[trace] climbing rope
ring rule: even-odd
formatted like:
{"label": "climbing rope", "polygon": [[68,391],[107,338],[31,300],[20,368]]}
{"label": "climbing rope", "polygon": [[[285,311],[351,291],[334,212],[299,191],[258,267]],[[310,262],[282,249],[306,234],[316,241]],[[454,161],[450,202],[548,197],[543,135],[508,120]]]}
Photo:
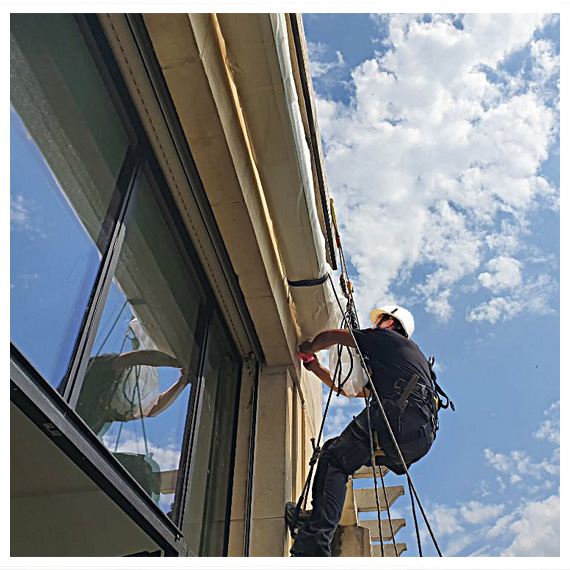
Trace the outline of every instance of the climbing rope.
{"label": "climbing rope", "polygon": [[[337,361],[317,440],[311,438],[313,453],[309,463],[310,468],[300,497],[297,503],[292,517],[291,532],[293,539],[297,533],[296,526],[301,508],[306,509],[309,490],[314,468],[321,452],[320,443],[333,392],[336,386],[337,397],[341,395],[342,389],[351,376],[354,366],[354,360],[351,351],[347,349],[350,359],[349,371],[343,381],[342,376],[341,353],[344,348],[340,344],[337,348]],[[337,301],[343,315],[341,326],[346,326],[351,330],[355,328],[360,328],[353,297],[353,288],[348,273],[348,269],[341,243],[332,199],[331,208],[336,241],[339,253],[341,272],[340,279],[341,289],[347,301],[347,305],[344,312],[337,295]],[[378,514],[378,520],[379,534],[382,556],[385,556],[383,539],[381,509],[378,493],[374,445],[370,419],[369,399],[365,398],[368,421],[369,440],[374,483],[376,505]],[[384,477],[380,468],[380,475],[390,530],[396,557],[398,554]]]}
{"label": "climbing rope", "polygon": [[[123,395],[127,402],[133,406],[138,405],[141,423],[142,435],[145,451],[145,456],[149,455],[148,441],[144,419],[140,386],[141,365],[137,365],[133,367],[135,375],[135,381],[130,398],[127,392],[126,381],[123,381],[122,389]],[[100,354],[104,346],[118,324],[121,316],[128,303],[126,298],[123,304],[108,332],[101,344],[94,357],[91,358],[87,371],[88,371],[93,362]],[[118,354],[122,354],[127,340],[131,340],[131,350],[138,350],[140,346],[140,341],[130,325],[127,329],[120,348]],[[123,429],[124,422],[120,421],[119,427],[114,447],[114,452],[117,452]],[[120,382],[116,382],[111,400],[113,398],[120,386]]]}
{"label": "climbing rope", "polygon": [[[341,270],[340,281],[341,290],[347,301],[346,313],[350,315],[350,322],[349,329],[360,329],[356,308],[353,295],[353,287],[349,275],[348,268],[341,241],[334,205],[334,200],[330,199],[331,213],[335,235],[335,239],[339,253],[340,265]],[[371,453],[371,463],[373,474],[375,497],[378,515],[378,522],[380,545],[382,557],[385,557],[381,511],[378,495],[378,488],[372,431],[371,424],[369,399],[365,397]],[[380,475],[392,542],[394,547],[395,556],[399,557],[397,549],[387,493],[382,469],[379,469]],[[353,357],[351,351],[347,349],[350,359],[350,370],[346,377],[345,383],[349,378],[353,368]],[[329,279],[331,279],[331,284],[336,297],[336,291],[329,274]],[[337,301],[342,312],[339,299],[337,295]],[[341,395],[339,390],[337,396]]]}
{"label": "climbing rope", "polygon": [[[406,474],[410,496],[418,546],[419,555],[423,557],[417,518],[415,509],[414,496],[417,502],[431,537],[439,556],[443,556],[422,505],[397,441],[392,430],[378,394],[371,378],[363,356],[354,336],[353,329],[360,329],[353,296],[353,288],[348,273],[348,269],[341,242],[334,207],[334,202],[331,198],[331,212],[336,242],[339,251],[340,267],[341,271],[340,280],[341,289],[347,301],[347,306],[344,312],[330,274],[328,276],[339,307],[356,348],[362,368],[365,372],[370,390],[378,405],[388,432],[396,450],[400,462]],[[310,471],[300,499],[295,510],[293,529],[295,525],[303,499],[306,508],[307,494],[314,466],[321,451],[319,445],[331,398],[337,378],[339,382],[337,396],[340,395],[343,386],[350,376],[353,368],[353,359],[350,350],[350,370],[345,380],[341,383],[340,348],[339,354],[316,445],[313,438],[313,455],[310,461]],[[385,556],[383,539],[381,513],[377,481],[369,398],[364,391],[367,413],[369,437],[376,503],[378,514],[379,533],[382,556]],[[397,549],[386,489],[381,468],[380,473],[395,556],[399,556]]]}
{"label": "climbing rope", "polygon": [[[417,502],[433,542],[440,557],[443,556],[422,505],[410,475],[406,464],[383,407],[378,394],[368,371],[364,358],[356,341],[352,328],[349,325],[348,329],[351,335],[363,369],[368,379],[368,384],[377,403],[389,435],[395,448],[400,462],[405,472],[411,491]],[[329,278],[338,304],[342,311],[340,300],[332,282],[332,278],[329,273]],[[368,430],[372,429],[369,422]]]}
{"label": "climbing rope", "polygon": [[[341,381],[340,383],[341,373],[341,360],[338,358],[323,415],[317,439],[311,437],[311,443],[313,448],[313,452],[309,462],[309,472],[307,477],[300,497],[296,505],[291,526],[292,527],[291,534],[294,539],[296,535],[295,529],[301,508],[306,509],[308,497],[308,491],[310,487],[314,469],[321,452],[320,444],[322,435],[324,430],[324,426],[330,405],[335,386],[338,380],[337,388],[340,392]],[[346,314],[343,317],[343,324],[346,323]],[[340,346],[339,351],[340,354]]]}

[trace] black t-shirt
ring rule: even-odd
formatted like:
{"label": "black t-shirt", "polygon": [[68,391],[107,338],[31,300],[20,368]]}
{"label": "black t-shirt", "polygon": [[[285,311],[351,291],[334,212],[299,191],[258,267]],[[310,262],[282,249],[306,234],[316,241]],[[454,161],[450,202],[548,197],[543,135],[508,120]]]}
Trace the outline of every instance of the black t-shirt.
{"label": "black t-shirt", "polygon": [[110,403],[117,389],[122,388],[118,385],[121,379],[121,373],[117,373],[113,368],[113,364],[118,354],[103,354],[90,359],[77,404],[77,412],[96,434],[101,430],[105,423],[119,419],[111,408]]}
{"label": "black t-shirt", "polygon": [[365,329],[363,330],[353,330],[355,339],[369,366],[372,371],[372,379],[379,395],[387,395],[393,391],[394,385],[398,378],[409,380],[414,374],[418,374],[421,382],[431,387],[431,376],[427,360],[416,344],[399,333],[390,329]]}

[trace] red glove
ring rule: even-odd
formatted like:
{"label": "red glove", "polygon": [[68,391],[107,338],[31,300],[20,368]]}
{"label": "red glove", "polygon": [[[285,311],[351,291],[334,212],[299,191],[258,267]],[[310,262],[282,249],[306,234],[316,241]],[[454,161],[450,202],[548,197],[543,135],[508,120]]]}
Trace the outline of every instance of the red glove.
{"label": "red glove", "polygon": [[314,354],[306,354],[301,352],[297,352],[297,354],[299,357],[303,362],[303,363],[307,363],[311,362],[316,359],[315,358]]}

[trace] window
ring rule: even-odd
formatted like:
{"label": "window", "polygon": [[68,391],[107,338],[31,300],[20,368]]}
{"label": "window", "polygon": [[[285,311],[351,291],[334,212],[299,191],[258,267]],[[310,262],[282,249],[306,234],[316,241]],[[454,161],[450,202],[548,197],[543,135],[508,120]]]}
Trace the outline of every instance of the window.
{"label": "window", "polygon": [[199,420],[197,425],[190,494],[186,509],[183,528],[186,535],[186,540],[191,549],[200,556],[223,556],[229,518],[230,498],[227,492],[231,485],[233,467],[231,461],[235,435],[236,405],[239,389],[240,363],[232,351],[230,342],[221,324],[220,320],[216,315],[209,329],[206,355],[202,375]]}
{"label": "window", "polygon": [[206,322],[206,294],[187,256],[175,236],[174,223],[165,206],[149,169],[145,167],[137,179],[124,222],[126,233],[98,331],[93,346],[77,404],[77,411],[108,448],[166,513],[170,513],[175,500],[189,401],[197,380]]}
{"label": "window", "polygon": [[11,179],[10,202],[11,226],[11,340],[53,387],[58,386],[66,373],[104,253],[109,245],[113,195],[130,143],[129,139],[99,72],[71,15],[12,14],[11,19]]}
{"label": "window", "polygon": [[152,152],[123,85],[110,55],[101,48],[105,41],[94,16],[83,17],[66,14],[12,14],[11,23],[11,343],[40,376],[32,380],[56,388],[70,406],[131,476],[129,484],[136,483],[183,532],[186,543],[199,555],[218,556],[226,554],[241,361],[230,338]]}

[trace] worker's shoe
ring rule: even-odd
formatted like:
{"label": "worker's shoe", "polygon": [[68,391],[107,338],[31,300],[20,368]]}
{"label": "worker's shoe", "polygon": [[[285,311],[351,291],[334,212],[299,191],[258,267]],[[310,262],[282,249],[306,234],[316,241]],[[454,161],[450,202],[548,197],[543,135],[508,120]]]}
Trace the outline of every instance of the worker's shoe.
{"label": "worker's shoe", "polygon": [[312,511],[308,511],[300,508],[297,515],[295,520],[295,514],[297,507],[296,503],[292,502],[287,502],[285,509],[285,518],[286,522],[291,534],[292,538],[295,538],[296,535],[308,519],[310,516]]}

